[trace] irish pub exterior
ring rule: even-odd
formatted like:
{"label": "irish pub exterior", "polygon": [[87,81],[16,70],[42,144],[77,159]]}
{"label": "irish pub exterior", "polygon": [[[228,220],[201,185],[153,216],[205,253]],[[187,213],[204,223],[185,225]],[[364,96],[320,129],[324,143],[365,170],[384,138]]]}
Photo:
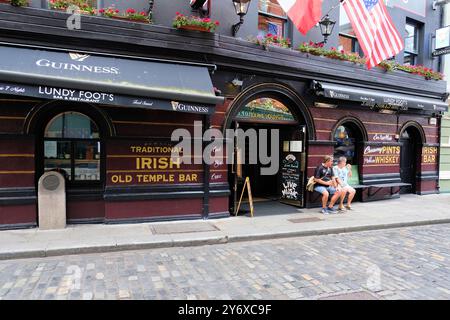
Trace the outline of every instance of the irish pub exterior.
{"label": "irish pub exterior", "polygon": [[[176,12],[191,15],[189,1],[169,0],[153,2],[153,24],[148,24],[81,14],[80,29],[67,29],[68,13],[48,9],[46,2],[32,0],[29,7],[16,7],[0,2],[0,228],[37,227],[38,180],[45,171],[57,170],[66,177],[67,219],[69,223],[109,223],[226,217],[234,211],[243,180],[249,176],[254,197],[286,202],[301,207],[314,207],[319,195],[305,191],[305,182],[326,154],[345,155],[353,165],[355,184],[360,185],[360,201],[368,201],[398,197],[402,193],[432,194],[438,192],[440,124],[442,113],[446,111],[446,82],[399,71],[368,70],[362,65],[315,56],[290,49],[263,46],[249,41],[249,37],[270,32],[292,38],[293,49],[305,41],[323,41],[319,28],[313,28],[305,38],[296,32],[275,1],[253,1],[236,37],[231,36],[232,25],[239,20],[231,1],[209,1],[206,14],[221,24],[215,33],[179,30],[170,27]],[[276,175],[259,175],[262,164],[235,166],[219,159],[210,165],[203,162],[182,163],[171,157],[175,144],[170,137],[175,129],[184,129],[189,133],[209,129],[279,129],[280,169]],[[432,1],[417,0],[406,9],[399,0],[389,9],[398,29],[404,35],[407,49],[393,59],[400,63],[421,64],[439,71],[440,60],[429,55],[434,30],[440,27],[441,9],[432,10]],[[326,46],[358,52],[358,45],[338,7],[329,14],[338,23]],[[114,5],[122,11],[132,4],[137,11],[148,11],[149,1],[97,1],[97,9]],[[324,12],[337,4],[337,0],[324,2]]]}

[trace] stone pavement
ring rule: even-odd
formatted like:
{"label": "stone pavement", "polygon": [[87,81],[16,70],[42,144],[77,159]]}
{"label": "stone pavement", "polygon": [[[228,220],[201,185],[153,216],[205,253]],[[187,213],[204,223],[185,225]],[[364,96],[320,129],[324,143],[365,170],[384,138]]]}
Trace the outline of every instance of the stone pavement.
{"label": "stone pavement", "polygon": [[53,231],[44,231],[37,229],[0,231],[0,259],[41,257],[71,254],[106,252],[115,251],[228,243],[242,241],[329,234],[410,226],[444,223],[450,223],[450,194],[421,196],[413,195],[403,195],[398,199],[365,203],[355,203],[354,210],[346,213],[326,216],[320,214],[318,209],[301,209],[277,203],[271,205],[255,203],[255,217],[242,216],[213,220],[180,221],[136,224],[106,225],[72,225],[63,230]]}
{"label": "stone pavement", "polygon": [[190,248],[177,247],[146,250],[128,251],[0,261],[0,299],[111,299],[234,299],[274,299],[450,299],[450,224],[436,225],[292,238],[240,242],[218,245],[197,246]]}

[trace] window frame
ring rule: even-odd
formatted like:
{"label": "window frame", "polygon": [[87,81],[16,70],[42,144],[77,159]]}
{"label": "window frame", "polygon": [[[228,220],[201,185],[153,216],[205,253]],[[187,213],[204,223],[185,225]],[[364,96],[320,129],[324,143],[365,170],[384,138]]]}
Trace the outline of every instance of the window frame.
{"label": "window frame", "polygon": [[[42,173],[49,171],[45,169],[45,163],[46,159],[45,154],[45,142],[51,141],[62,142],[66,142],[70,143],[70,179],[66,179],[66,183],[67,187],[98,187],[102,185],[105,180],[104,172],[103,167],[104,169],[104,148],[101,136],[100,128],[93,118],[81,112],[74,110],[67,110],[57,114],[50,119],[45,126],[41,143],[42,149],[43,147],[42,158],[39,160],[41,164]],[[98,131],[98,138],[82,138],[78,137],[74,138],[62,137],[47,137],[46,135],[49,127],[58,117],[62,117],[65,113],[73,113],[81,115],[89,119],[91,123],[95,124]],[[75,180],[75,167],[77,159],[76,154],[76,144],[80,142],[86,142],[97,143],[100,147],[99,158],[93,160],[98,161],[98,179],[94,180]],[[62,127],[62,133],[64,133],[64,127]]]}
{"label": "window frame", "polygon": [[259,2],[258,5],[258,34],[261,29],[259,29],[259,17],[262,16],[268,18],[276,19],[280,21],[282,24],[282,29],[281,36],[286,39],[288,32],[287,28],[288,24],[288,20],[287,13],[285,16],[281,16],[267,12],[263,11],[259,9]]}
{"label": "window frame", "polygon": [[406,40],[411,38],[408,34],[405,36],[404,41],[404,46],[403,63],[409,63],[405,61],[408,56],[411,60],[412,61],[408,64],[412,66],[417,65],[418,61],[418,58],[420,54],[420,37],[421,27],[419,23],[415,21],[407,19],[405,23],[405,32],[406,30],[406,26],[412,26],[414,29],[414,51],[408,50],[406,48]]}

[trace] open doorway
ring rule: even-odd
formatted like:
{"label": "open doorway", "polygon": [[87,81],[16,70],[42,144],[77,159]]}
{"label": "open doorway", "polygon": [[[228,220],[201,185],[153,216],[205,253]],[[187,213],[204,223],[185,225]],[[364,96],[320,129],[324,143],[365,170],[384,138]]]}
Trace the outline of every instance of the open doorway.
{"label": "open doorway", "polygon": [[[256,214],[267,210],[263,208],[271,208],[266,203],[271,202],[275,205],[283,207],[280,202],[291,204],[299,207],[303,206],[306,162],[306,126],[280,101],[274,98],[265,97],[251,100],[238,111],[231,125],[231,129],[238,129],[245,134],[245,142],[240,146],[235,145],[235,159],[240,158],[244,161],[229,166],[229,182],[232,187],[232,194],[230,198],[230,213],[234,214],[238,208],[249,208],[248,201],[253,202]],[[248,199],[248,192],[243,192],[246,179],[249,183],[251,188],[251,199]],[[267,154],[271,161],[270,165],[261,161],[261,154]],[[271,167],[275,169],[274,173],[264,174],[261,169]],[[260,142],[267,143],[267,148],[262,153]],[[278,208],[272,210],[272,214],[282,211]],[[253,135],[256,139],[248,139],[248,134]],[[249,155],[250,150],[254,153]]]}
{"label": "open doorway", "polygon": [[409,126],[401,133],[399,141],[401,145],[400,164],[400,176],[402,182],[410,184],[410,186],[402,187],[400,191],[401,194],[413,193],[417,193],[417,179],[418,165],[421,161],[422,139],[419,130],[413,126]]}

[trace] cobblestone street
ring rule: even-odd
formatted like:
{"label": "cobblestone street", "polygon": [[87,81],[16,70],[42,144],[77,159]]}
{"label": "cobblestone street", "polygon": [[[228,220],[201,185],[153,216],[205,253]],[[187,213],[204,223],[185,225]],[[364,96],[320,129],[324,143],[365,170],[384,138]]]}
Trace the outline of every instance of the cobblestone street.
{"label": "cobblestone street", "polygon": [[234,243],[223,245],[162,249],[30,259],[0,261],[0,299],[318,299],[337,294],[365,291],[380,299],[450,299],[450,225],[432,225],[434,226],[406,228],[333,235]]}

